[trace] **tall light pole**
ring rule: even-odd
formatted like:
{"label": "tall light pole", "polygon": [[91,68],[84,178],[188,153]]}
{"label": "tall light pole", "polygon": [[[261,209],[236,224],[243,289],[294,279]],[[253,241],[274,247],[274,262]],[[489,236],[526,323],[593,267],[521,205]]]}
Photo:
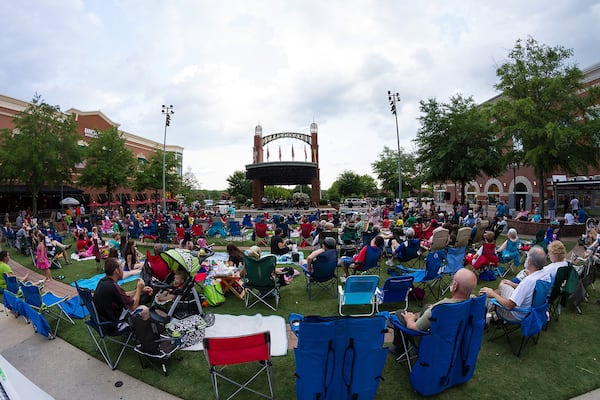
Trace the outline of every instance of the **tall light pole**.
{"label": "tall light pole", "polygon": [[400,202],[402,198],[402,188],[401,165],[401,151],[400,146],[399,133],[396,102],[400,102],[400,98],[399,93],[393,93],[390,91],[388,91],[388,99],[390,103],[390,111],[394,114],[395,118],[397,138],[398,158],[398,198]]}
{"label": "tall light pole", "polygon": [[163,195],[163,208],[162,212],[166,213],[167,208],[166,207],[166,141],[167,127],[170,126],[171,115],[174,114],[173,105],[165,106],[167,105],[162,105],[162,112],[165,116],[165,127],[164,131],[163,152],[162,179]]}

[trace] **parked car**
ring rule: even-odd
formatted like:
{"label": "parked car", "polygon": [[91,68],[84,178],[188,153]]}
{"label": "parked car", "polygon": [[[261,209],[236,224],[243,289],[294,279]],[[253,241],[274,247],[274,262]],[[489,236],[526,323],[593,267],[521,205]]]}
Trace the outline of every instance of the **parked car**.
{"label": "parked car", "polygon": [[349,198],[344,201],[344,203],[345,205],[350,208],[355,207],[366,207],[367,205],[366,200],[362,199],[354,198]]}

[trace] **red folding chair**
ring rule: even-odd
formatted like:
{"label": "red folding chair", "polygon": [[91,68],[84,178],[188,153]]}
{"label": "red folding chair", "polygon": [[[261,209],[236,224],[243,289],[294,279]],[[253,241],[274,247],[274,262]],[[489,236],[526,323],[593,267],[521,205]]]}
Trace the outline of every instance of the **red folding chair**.
{"label": "red folding chair", "polygon": [[184,239],[185,231],[184,227],[178,226],[177,225],[176,230],[177,241],[180,242]]}
{"label": "red folding chair", "polygon": [[308,239],[311,238],[311,234],[313,229],[313,225],[310,223],[304,223],[300,224],[300,235],[302,238],[301,247],[305,247],[309,245],[310,245]]}
{"label": "red folding chair", "polygon": [[[209,368],[214,389],[215,398],[219,399],[219,389],[218,384],[219,378],[236,386],[238,388],[226,399],[228,400],[232,398],[242,391],[245,390],[266,398],[273,399],[274,395],[271,374],[271,369],[272,365],[270,357],[270,334],[268,331],[244,336],[225,338],[203,338],[204,352]],[[227,377],[223,372],[227,366],[248,363],[257,363],[258,367],[251,377],[247,379],[245,383],[241,383],[231,379],[234,372],[238,377],[246,368],[242,369],[237,368],[230,371],[233,373]],[[259,392],[247,386],[264,373],[266,374],[269,387],[269,394]]]}
{"label": "red folding chair", "polygon": [[267,236],[268,238],[267,231],[268,227],[267,224],[263,223],[256,223],[255,226],[255,235],[259,245],[263,245],[266,246],[267,244]]}

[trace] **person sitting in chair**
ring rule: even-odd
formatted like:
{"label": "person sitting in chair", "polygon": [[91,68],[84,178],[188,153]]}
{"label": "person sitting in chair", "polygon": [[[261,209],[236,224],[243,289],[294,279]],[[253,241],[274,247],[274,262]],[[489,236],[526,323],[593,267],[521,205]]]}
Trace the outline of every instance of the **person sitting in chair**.
{"label": "person sitting in chair", "polygon": [[384,239],[381,235],[376,235],[371,241],[369,245],[363,246],[359,253],[351,257],[341,257],[339,263],[342,267],[344,271],[344,277],[340,279],[343,283],[349,275],[349,271],[350,269],[354,270],[357,269],[364,264],[366,259],[367,249],[369,247],[381,249],[384,247]]}
{"label": "person sitting in chair", "polygon": [[153,289],[145,285],[143,279],[138,279],[136,289],[127,293],[119,286],[118,281],[123,278],[123,267],[117,258],[108,258],[105,262],[104,269],[106,276],[100,280],[94,294],[93,300],[101,322],[110,322],[114,323],[113,329],[116,331],[120,329],[120,324],[125,321],[128,313],[135,310],[140,304],[140,299],[143,294],[151,296],[153,293]]}
{"label": "person sitting in chair", "polygon": [[[409,329],[414,330],[426,331],[430,329],[432,309],[437,305],[451,303],[456,303],[468,300],[472,297],[472,292],[477,284],[477,277],[472,270],[461,268],[454,274],[451,287],[452,296],[441,300],[433,304],[425,305],[421,313],[414,313],[402,310],[398,310],[396,313],[402,323]],[[401,332],[395,327],[394,332],[393,344],[390,348],[390,353],[397,354],[398,350],[402,348]]]}
{"label": "person sitting in chair", "polygon": [[290,239],[283,239],[283,231],[281,228],[277,228],[274,233],[274,235],[271,239],[270,247],[271,249],[271,254],[280,255],[287,254],[291,249]]}
{"label": "person sitting in chair", "polygon": [[309,274],[313,272],[313,263],[317,258],[329,260],[333,259],[337,264],[337,257],[336,242],[334,238],[330,237],[326,237],[323,242],[320,248],[314,251],[307,256],[306,260],[306,264],[302,265],[304,272]]}
{"label": "person sitting in chair", "polygon": [[[504,307],[498,310],[504,319],[514,321],[521,321],[527,314],[527,312],[512,312],[515,307],[527,308],[531,306],[533,300],[533,296],[537,281],[542,280],[550,282],[551,278],[549,273],[544,270],[546,255],[545,251],[539,246],[535,246],[530,249],[525,263],[526,275],[518,284],[506,279],[503,279],[496,290],[486,287],[482,287],[478,293],[484,294],[489,298],[494,298]],[[493,303],[488,302],[488,311],[491,312],[494,307]]]}
{"label": "person sitting in chair", "polygon": [[410,252],[409,248],[413,248],[418,247],[420,251],[420,240],[414,238],[415,231],[411,228],[406,229],[406,240],[399,243],[394,239],[391,243],[391,247],[394,258],[401,262],[410,260],[410,259],[414,258],[414,254],[409,254]]}

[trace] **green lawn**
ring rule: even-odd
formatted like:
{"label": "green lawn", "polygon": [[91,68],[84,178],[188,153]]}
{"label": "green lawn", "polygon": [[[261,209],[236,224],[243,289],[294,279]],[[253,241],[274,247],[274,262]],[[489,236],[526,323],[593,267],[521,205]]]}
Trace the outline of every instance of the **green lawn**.
{"label": "green lawn", "polygon": [[[552,321],[548,330],[543,332],[538,345],[527,344],[520,359],[513,355],[505,339],[489,342],[484,338],[474,378],[467,384],[450,389],[435,398],[444,399],[479,398],[502,399],[566,399],[589,391],[600,386],[600,348],[595,337],[600,330],[600,307],[595,304],[599,293],[592,290],[590,302],[582,305],[583,314],[579,316],[572,307],[564,310],[558,322]],[[119,365],[120,370],[147,383],[186,399],[208,398],[212,397],[212,388],[204,355],[200,352],[181,351],[181,360],[172,360],[169,365],[169,376],[165,377],[155,369],[141,369],[137,357],[131,352],[127,352]],[[218,307],[209,307],[210,312],[236,315],[247,314],[279,315],[285,318],[293,311],[308,315],[337,315],[337,299],[320,295],[309,302],[306,295],[304,278],[300,275],[288,286],[282,288],[280,306],[276,313],[260,305],[249,310],[245,309],[242,301],[228,293],[226,303]],[[420,398],[410,388],[408,371],[405,364],[397,364],[390,355],[385,365],[384,380],[380,385],[377,399],[400,398]],[[273,358],[273,367],[276,396],[280,398],[295,398],[294,353],[291,349],[286,356]],[[82,321],[77,321],[75,326],[61,324],[59,336],[87,352],[96,356]],[[96,274],[94,261],[74,263],[59,270],[67,282]],[[14,253],[14,260],[32,268],[31,261]],[[387,267],[383,266],[381,280],[385,279]],[[412,303],[410,309],[415,311],[419,309],[417,303]],[[574,246],[574,242],[565,242],[569,251]],[[393,310],[399,305],[391,304],[384,309]],[[239,374],[247,373],[247,368],[239,367]],[[435,301],[428,296],[426,302]],[[489,285],[496,287],[497,282]]]}

